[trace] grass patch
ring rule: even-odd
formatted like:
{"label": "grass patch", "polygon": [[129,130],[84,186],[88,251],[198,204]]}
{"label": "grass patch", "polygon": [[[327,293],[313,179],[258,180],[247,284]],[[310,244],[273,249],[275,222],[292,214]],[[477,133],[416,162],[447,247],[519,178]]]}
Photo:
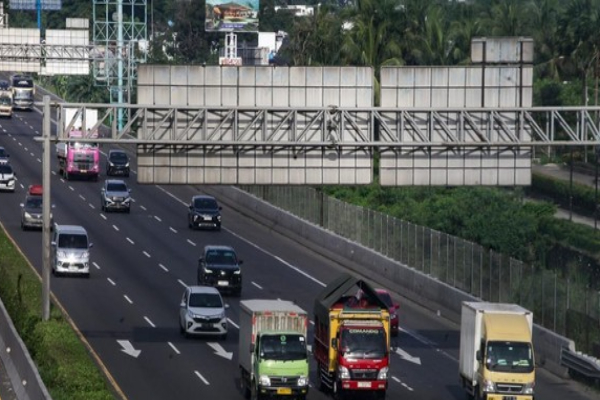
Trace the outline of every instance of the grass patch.
{"label": "grass patch", "polygon": [[47,321],[42,321],[41,315],[42,301],[41,296],[42,292],[40,280],[19,251],[15,248],[4,230],[0,230],[0,296],[18,332],[28,349],[50,394],[54,400],[111,400],[115,398],[105,378],[72,327],[57,307],[51,306],[51,318]]}

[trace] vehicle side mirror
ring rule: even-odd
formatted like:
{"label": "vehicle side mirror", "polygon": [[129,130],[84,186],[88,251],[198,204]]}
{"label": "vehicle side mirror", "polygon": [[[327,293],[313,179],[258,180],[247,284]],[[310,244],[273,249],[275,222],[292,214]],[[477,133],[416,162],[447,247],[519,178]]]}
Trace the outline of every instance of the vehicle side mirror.
{"label": "vehicle side mirror", "polygon": [[89,243],[89,244],[88,248],[92,248],[93,247],[93,243]]}
{"label": "vehicle side mirror", "polygon": [[132,190],[130,189],[128,189],[128,191],[130,194]]}
{"label": "vehicle side mirror", "polygon": [[249,352],[252,353],[254,352],[255,348],[255,344],[253,343],[252,342],[249,346]]}
{"label": "vehicle side mirror", "polygon": [[104,187],[103,189],[102,187],[101,192],[103,192],[104,194],[105,190]]}
{"label": "vehicle side mirror", "polygon": [[397,303],[393,303],[393,307],[397,309],[399,308],[399,304]]}
{"label": "vehicle side mirror", "polygon": [[20,207],[22,207],[23,209],[24,205],[23,203],[22,203],[20,203]]}
{"label": "vehicle side mirror", "polygon": [[338,340],[337,338],[333,338],[332,341],[332,346],[333,348],[337,348],[338,346]]}
{"label": "vehicle side mirror", "polygon": [[54,241],[52,241],[51,244],[51,246],[56,246],[56,242]]}
{"label": "vehicle side mirror", "polygon": [[186,306],[185,300],[184,302],[183,300],[180,304],[181,309],[182,308],[185,308]]}
{"label": "vehicle side mirror", "polygon": [[476,353],[476,360],[480,362],[482,359],[481,350],[478,350]]}

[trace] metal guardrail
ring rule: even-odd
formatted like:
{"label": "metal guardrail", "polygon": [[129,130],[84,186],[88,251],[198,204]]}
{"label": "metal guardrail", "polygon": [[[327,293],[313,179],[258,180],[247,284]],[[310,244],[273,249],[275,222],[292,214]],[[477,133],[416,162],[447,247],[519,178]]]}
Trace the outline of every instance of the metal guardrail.
{"label": "metal guardrail", "polygon": [[561,354],[561,364],[569,369],[574,371],[585,377],[590,378],[600,379],[600,359],[571,350],[563,347]]}

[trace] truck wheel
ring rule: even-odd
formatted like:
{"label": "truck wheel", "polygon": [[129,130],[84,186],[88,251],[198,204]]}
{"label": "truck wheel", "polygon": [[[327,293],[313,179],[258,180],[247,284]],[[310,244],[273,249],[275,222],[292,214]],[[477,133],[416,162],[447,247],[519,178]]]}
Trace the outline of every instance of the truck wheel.
{"label": "truck wheel", "polygon": [[251,391],[250,389],[251,394],[250,399],[253,400],[261,400],[261,397],[257,390],[255,383],[253,382],[251,386]]}
{"label": "truck wheel", "polygon": [[333,383],[333,398],[336,400],[343,400],[344,398],[344,396],[343,389],[338,386],[338,382],[336,379]]}

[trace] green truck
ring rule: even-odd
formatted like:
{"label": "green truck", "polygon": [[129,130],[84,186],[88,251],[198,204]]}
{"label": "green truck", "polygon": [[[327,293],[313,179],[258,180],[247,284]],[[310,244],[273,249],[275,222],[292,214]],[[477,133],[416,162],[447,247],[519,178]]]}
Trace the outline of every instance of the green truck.
{"label": "green truck", "polygon": [[307,332],[308,316],[304,310],[290,301],[253,299],[241,301],[240,329],[239,340],[239,364],[241,375],[241,384],[245,397],[253,399],[274,398],[279,398],[305,400],[309,389],[309,369],[307,349]]}

